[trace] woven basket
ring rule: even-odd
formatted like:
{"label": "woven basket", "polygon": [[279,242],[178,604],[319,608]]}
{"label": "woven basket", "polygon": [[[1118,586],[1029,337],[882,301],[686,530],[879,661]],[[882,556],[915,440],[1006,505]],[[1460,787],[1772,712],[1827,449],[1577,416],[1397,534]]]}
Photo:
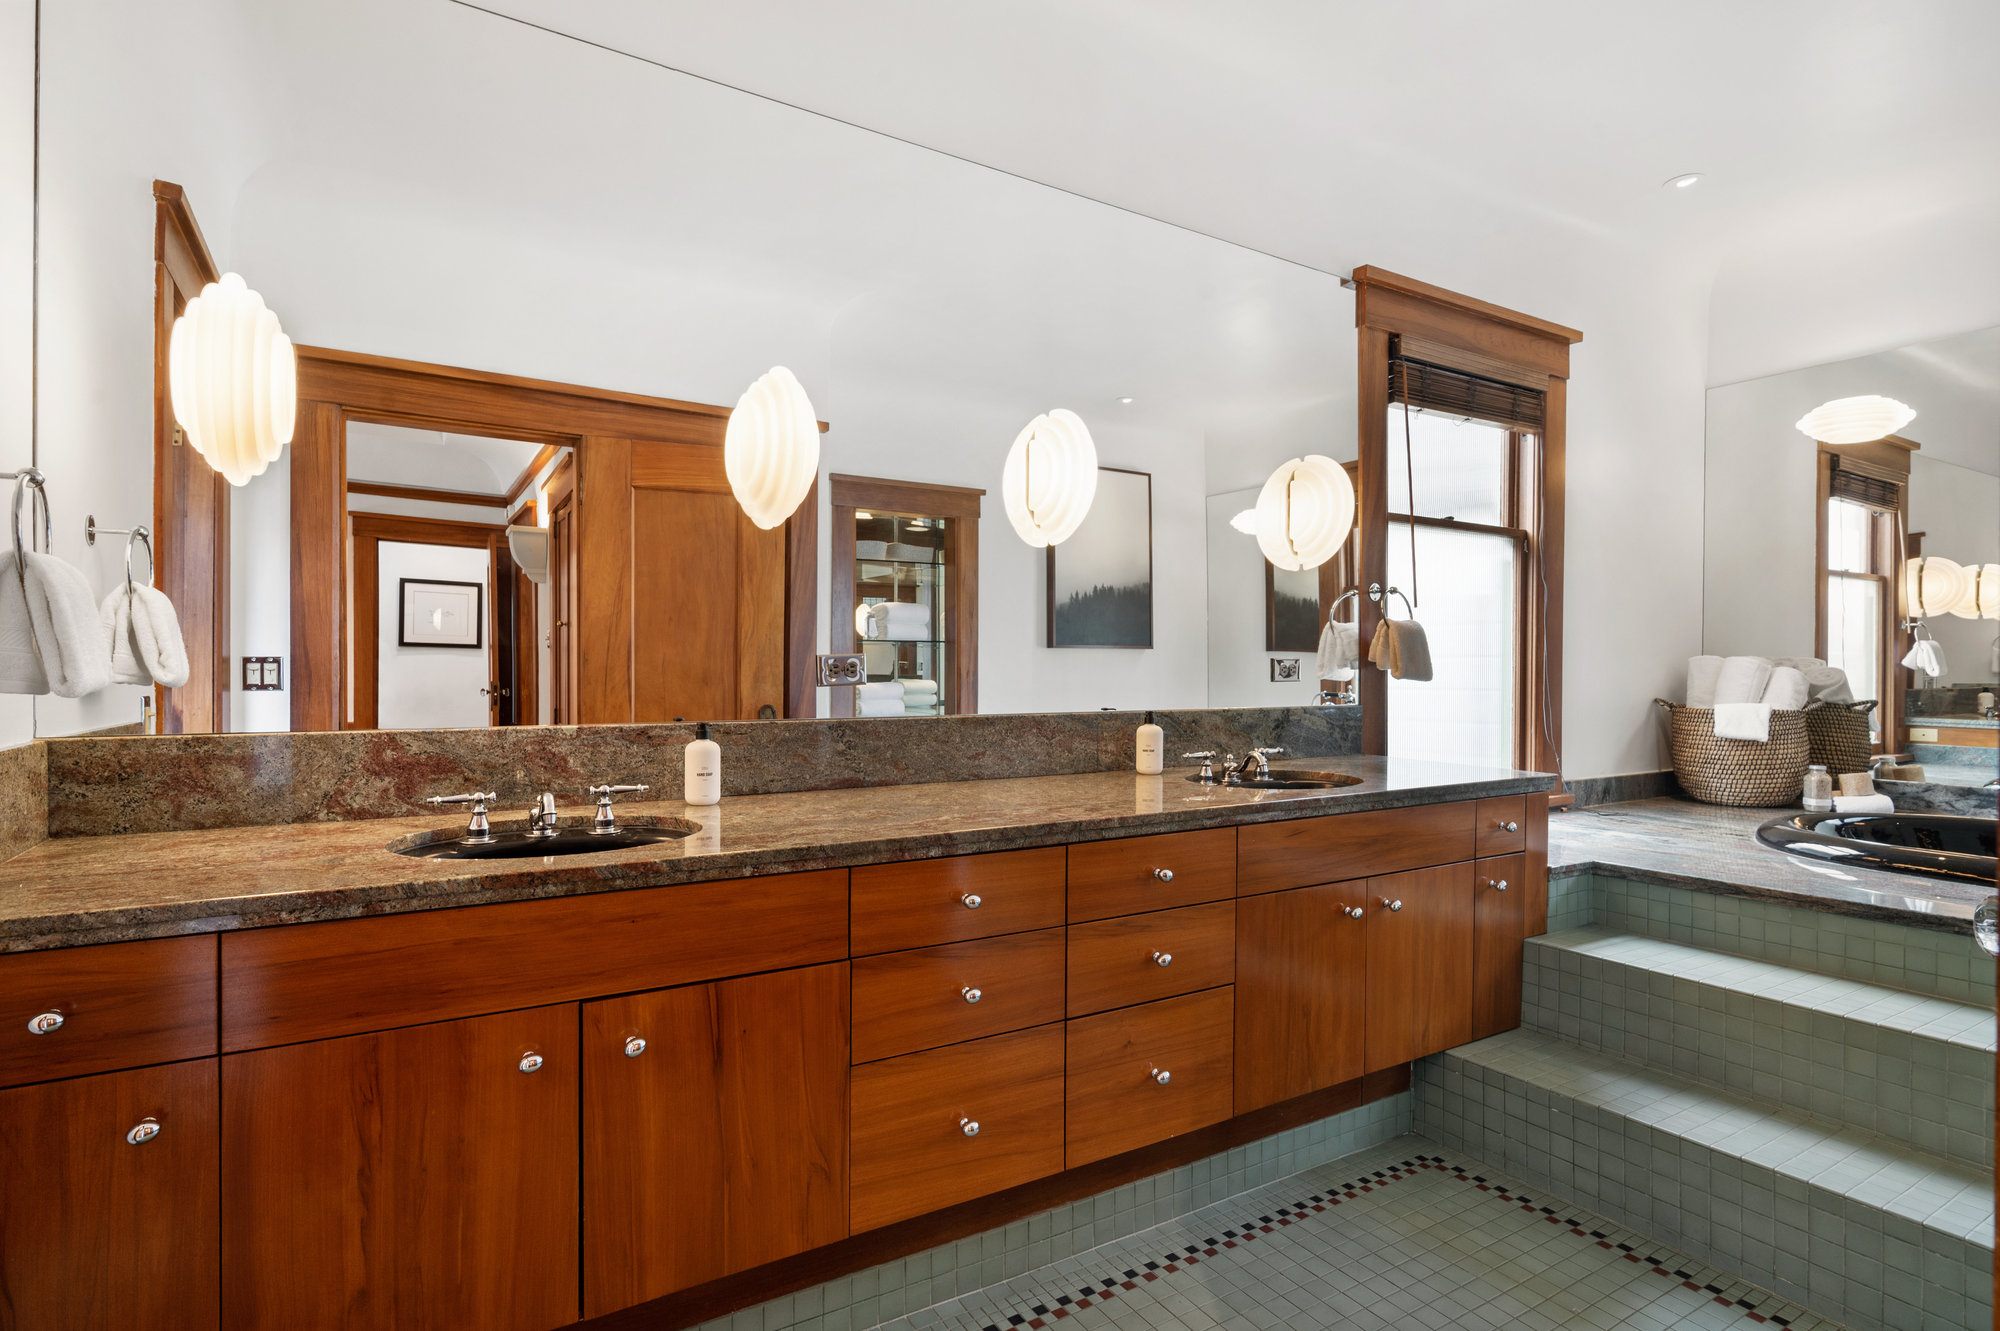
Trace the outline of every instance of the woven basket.
{"label": "woven basket", "polygon": [[1809,763],[1824,765],[1830,774],[1869,772],[1873,748],[1869,715],[1878,704],[1871,700],[1852,704],[1809,704],[1804,714],[1809,746]]}
{"label": "woven basket", "polygon": [[1654,701],[1670,713],[1670,745],[1675,775],[1689,797],[1706,803],[1737,806],[1777,806],[1799,801],[1810,752],[1806,726],[1806,713],[1800,710],[1773,710],[1768,742],[1722,739],[1713,735],[1713,709],[1688,707],[1658,699]]}

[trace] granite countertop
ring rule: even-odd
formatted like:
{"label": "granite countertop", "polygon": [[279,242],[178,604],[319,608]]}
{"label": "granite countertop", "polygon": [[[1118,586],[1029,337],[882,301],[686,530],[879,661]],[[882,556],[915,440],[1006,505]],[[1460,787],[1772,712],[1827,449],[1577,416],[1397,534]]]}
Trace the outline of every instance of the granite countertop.
{"label": "granite countertop", "polygon": [[[665,801],[620,805],[623,817],[688,818],[700,829],[685,839],[623,850],[546,859],[455,861],[398,856],[384,847],[415,833],[463,825],[463,815],[53,838],[0,863],[0,951],[27,950],[571,895],[677,883],[992,851],[1538,791],[1553,779],[1532,773],[1379,757],[1350,756],[1288,763],[1336,770],[1362,778],[1358,785],[1320,790],[1258,791],[1190,783],[1186,767],[1155,778],[1117,772],[738,796],[706,809]],[[521,825],[522,810],[498,810],[495,829]]]}
{"label": "granite countertop", "polygon": [[1973,910],[1994,893],[1993,888],[1864,868],[1838,868],[1784,853],[1754,839],[1758,827],[1786,810],[1713,806],[1679,798],[1658,798],[1572,810],[1550,816],[1549,874],[1592,872],[1767,900],[1969,934]]}

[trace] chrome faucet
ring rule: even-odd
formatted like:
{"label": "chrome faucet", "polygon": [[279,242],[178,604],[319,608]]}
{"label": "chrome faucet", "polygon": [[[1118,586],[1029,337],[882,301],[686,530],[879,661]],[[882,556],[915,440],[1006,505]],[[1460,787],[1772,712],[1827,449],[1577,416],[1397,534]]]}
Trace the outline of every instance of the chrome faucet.
{"label": "chrome faucet", "polygon": [[554,794],[544,791],[536,798],[529,811],[527,833],[529,837],[548,838],[558,835],[558,819]]}
{"label": "chrome faucet", "polygon": [[1214,751],[1202,751],[1200,752],[1184,753],[1181,757],[1185,760],[1200,759],[1201,765],[1197,780],[1203,783],[1212,784],[1216,781],[1212,761],[1215,756]]}
{"label": "chrome faucet", "polygon": [[1283,747],[1254,747],[1240,764],[1233,754],[1226,754],[1223,772],[1223,781],[1227,784],[1238,784],[1244,779],[1258,780],[1270,778],[1268,755],[1284,753]]}
{"label": "chrome faucet", "polygon": [[490,842],[491,837],[487,803],[497,798],[497,792],[474,793],[429,797],[425,802],[436,806],[470,803],[472,807],[469,823],[463,840],[470,843]]}
{"label": "chrome faucet", "polygon": [[597,798],[596,812],[591,831],[595,834],[612,834],[618,831],[613,810],[613,796],[619,794],[646,792],[651,786],[644,784],[605,784],[588,787],[588,793]]}

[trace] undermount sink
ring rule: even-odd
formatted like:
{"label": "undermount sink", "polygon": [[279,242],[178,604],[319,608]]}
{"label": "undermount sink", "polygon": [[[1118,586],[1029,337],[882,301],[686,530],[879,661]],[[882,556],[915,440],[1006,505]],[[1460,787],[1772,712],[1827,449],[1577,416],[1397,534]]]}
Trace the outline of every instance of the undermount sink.
{"label": "undermount sink", "polygon": [[1348,774],[1326,771],[1274,770],[1266,777],[1243,777],[1238,780],[1203,782],[1199,775],[1189,776],[1187,780],[1200,784],[1209,784],[1248,789],[1323,789],[1360,784],[1362,778]]}
{"label": "undermount sink", "polygon": [[677,818],[620,824],[613,832],[593,832],[587,820],[558,828],[554,835],[530,836],[524,828],[494,831],[482,839],[444,831],[423,832],[391,843],[386,849],[403,856],[443,859],[491,859],[536,858],[606,852],[662,843],[683,838],[698,830],[694,824]]}
{"label": "undermount sink", "polygon": [[1851,867],[1862,867],[1992,886],[1996,872],[1996,820],[1989,817],[1925,813],[1854,815],[1802,813],[1776,818],[1760,826],[1756,835],[1763,844],[1793,855]]}

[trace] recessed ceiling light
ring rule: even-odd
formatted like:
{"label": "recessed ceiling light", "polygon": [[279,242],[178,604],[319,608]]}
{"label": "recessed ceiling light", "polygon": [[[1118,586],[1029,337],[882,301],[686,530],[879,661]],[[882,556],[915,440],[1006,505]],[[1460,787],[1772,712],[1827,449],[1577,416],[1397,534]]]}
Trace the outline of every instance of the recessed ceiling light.
{"label": "recessed ceiling light", "polygon": [[1663,188],[1684,189],[1691,187],[1703,178],[1703,173],[1697,172],[1691,172],[1674,176],[1663,183]]}
{"label": "recessed ceiling light", "polygon": [[1129,405],[1133,403],[1135,399],[1130,396],[1122,396],[1117,399],[1118,403],[1125,405]]}

